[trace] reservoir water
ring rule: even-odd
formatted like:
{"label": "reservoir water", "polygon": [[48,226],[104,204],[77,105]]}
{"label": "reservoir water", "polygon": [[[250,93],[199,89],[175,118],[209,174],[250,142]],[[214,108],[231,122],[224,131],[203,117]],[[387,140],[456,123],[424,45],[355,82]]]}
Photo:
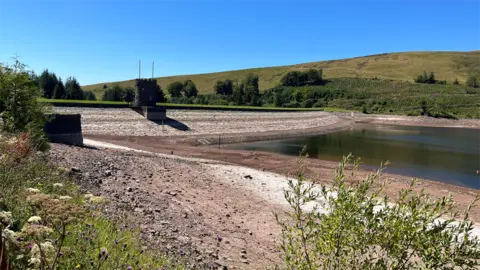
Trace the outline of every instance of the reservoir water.
{"label": "reservoir water", "polygon": [[236,144],[228,146],[229,148],[259,151],[267,151],[290,155],[298,155],[303,146],[307,146],[307,151],[310,157],[333,161],[339,161],[343,155],[350,153],[361,158],[362,166],[370,168],[378,168],[381,162],[389,161],[390,163],[385,171],[386,172],[439,181],[472,188],[480,189],[480,175],[475,174],[480,168],[480,129],[474,129],[383,125],[378,125],[356,124],[352,129],[327,134],[284,140],[267,141]]}

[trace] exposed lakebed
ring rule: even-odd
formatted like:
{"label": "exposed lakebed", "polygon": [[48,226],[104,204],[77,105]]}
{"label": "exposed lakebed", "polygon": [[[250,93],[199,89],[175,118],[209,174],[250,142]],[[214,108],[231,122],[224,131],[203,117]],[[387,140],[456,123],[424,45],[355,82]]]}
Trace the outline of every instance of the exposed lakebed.
{"label": "exposed lakebed", "polygon": [[253,142],[229,145],[228,148],[258,151],[266,151],[292,155],[298,155],[303,146],[307,146],[307,150],[310,157],[333,161],[339,161],[343,155],[351,153],[355,156],[360,157],[364,167],[373,168],[378,168],[381,162],[389,161],[390,163],[385,171],[391,173],[439,181],[451,184],[480,189],[480,176],[475,173],[480,169],[480,129],[451,128],[385,125],[356,124],[352,129],[320,135],[284,140]]}

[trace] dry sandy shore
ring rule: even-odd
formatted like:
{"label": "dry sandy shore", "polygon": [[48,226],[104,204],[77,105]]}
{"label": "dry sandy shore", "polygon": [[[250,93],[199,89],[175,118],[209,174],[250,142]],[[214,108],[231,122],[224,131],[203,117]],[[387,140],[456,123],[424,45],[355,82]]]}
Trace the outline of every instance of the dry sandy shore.
{"label": "dry sandy shore", "polygon": [[[66,167],[75,167],[77,182],[87,192],[107,197],[110,201],[103,210],[112,217],[121,217],[122,224],[135,228],[140,228],[143,239],[153,249],[159,249],[178,256],[183,253],[183,258],[188,260],[191,266],[195,264],[200,267],[210,269],[225,267],[229,269],[272,269],[281,263],[279,248],[280,231],[273,214],[277,213],[282,214],[286,209],[284,204],[277,204],[278,200],[271,200],[271,196],[279,196],[276,192],[264,197],[274,183],[280,183],[282,177],[272,174],[254,175],[254,170],[226,165],[222,162],[203,161],[167,155],[157,155],[108,149],[98,150],[53,144],[52,158],[55,162]],[[253,175],[252,180],[244,176]]]}

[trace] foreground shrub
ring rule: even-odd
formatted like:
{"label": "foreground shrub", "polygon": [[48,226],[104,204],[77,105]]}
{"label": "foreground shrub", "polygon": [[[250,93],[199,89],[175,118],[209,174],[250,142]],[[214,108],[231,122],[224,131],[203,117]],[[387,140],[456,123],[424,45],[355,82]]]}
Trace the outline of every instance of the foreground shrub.
{"label": "foreground shrub", "polygon": [[[330,187],[324,186],[317,190],[314,183],[305,182],[304,161],[305,157],[301,157],[297,174],[298,181],[289,180],[289,188],[284,194],[292,210],[285,221],[277,218],[282,227],[282,248],[288,269],[458,269],[477,269],[480,264],[480,239],[469,235],[473,228],[473,223],[467,218],[471,205],[466,210],[462,219],[456,220],[457,214],[445,219],[441,217],[451,213],[453,202],[450,196],[434,201],[422,191],[418,193],[413,192],[414,180],[408,189],[400,191],[395,204],[389,204],[387,197],[379,199],[383,186],[376,188],[381,170],[367,176],[364,180],[347,185],[346,181],[347,173],[345,169],[352,159],[350,155],[342,159],[336,170],[333,183]],[[359,163],[357,159],[349,176],[353,181],[359,168]],[[311,206],[318,202],[310,212],[305,210],[306,206]]]}
{"label": "foreground shrub", "polygon": [[44,103],[37,102],[41,94],[37,86],[35,81],[33,81],[25,65],[16,59],[13,65],[4,64],[0,64],[0,131],[11,133],[28,132],[30,135],[31,143],[36,145],[39,150],[47,150],[48,146],[46,137],[43,133],[43,127],[46,120],[44,114],[48,109]]}

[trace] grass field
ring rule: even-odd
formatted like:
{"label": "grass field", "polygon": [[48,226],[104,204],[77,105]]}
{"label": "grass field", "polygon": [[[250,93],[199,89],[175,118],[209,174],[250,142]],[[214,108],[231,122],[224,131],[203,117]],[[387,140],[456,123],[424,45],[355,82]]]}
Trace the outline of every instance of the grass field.
{"label": "grass field", "polygon": [[[266,107],[244,106],[232,106],[212,105],[190,104],[157,103],[158,106],[164,106],[168,108],[177,109],[199,109],[228,110],[238,110],[271,111],[316,111],[339,112],[347,112],[352,111],[339,108],[332,108],[328,107],[320,108],[288,108]],[[127,108],[129,105],[125,102],[103,101],[96,101],[74,100],[67,100],[45,99],[43,98],[39,101],[51,104],[54,106],[86,106],[84,107],[92,106],[99,107],[103,106],[108,107],[123,107]]]}
{"label": "grass field", "polygon": [[[276,86],[283,75],[292,70],[302,70],[310,68],[323,69],[325,78],[354,77],[388,79],[406,81],[413,81],[413,78],[425,71],[434,71],[438,80],[446,80],[451,83],[456,77],[462,84],[467,78],[469,71],[474,70],[480,71],[480,51],[473,51],[469,52],[412,52],[380,54],[354,58],[308,63],[286,66],[258,68],[212,73],[164,77],[156,78],[164,90],[169,82],[191,79],[196,85],[200,93],[212,93],[215,81],[228,79],[239,80],[249,73],[253,73],[259,75],[259,88],[263,90]],[[108,82],[91,85],[81,86],[85,90],[92,90],[98,98],[102,97],[104,84],[111,85],[118,83],[121,87],[134,86],[134,79],[118,82]]]}

